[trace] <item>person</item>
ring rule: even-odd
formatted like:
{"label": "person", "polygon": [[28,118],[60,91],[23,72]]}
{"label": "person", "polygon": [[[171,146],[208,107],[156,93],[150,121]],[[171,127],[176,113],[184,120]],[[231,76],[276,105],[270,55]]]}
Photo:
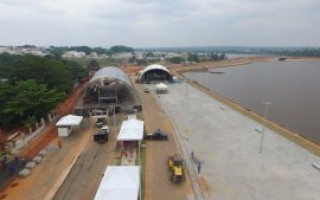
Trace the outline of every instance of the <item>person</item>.
{"label": "person", "polygon": [[197,166],[198,172],[199,175],[201,171],[201,162],[198,162]]}
{"label": "person", "polygon": [[191,159],[194,160],[194,152],[192,150],[191,155]]}

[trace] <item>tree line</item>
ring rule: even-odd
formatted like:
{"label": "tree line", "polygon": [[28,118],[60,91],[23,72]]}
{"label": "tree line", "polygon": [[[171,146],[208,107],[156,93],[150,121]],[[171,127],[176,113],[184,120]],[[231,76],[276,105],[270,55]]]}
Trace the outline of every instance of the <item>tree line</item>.
{"label": "tree line", "polygon": [[80,46],[63,47],[59,47],[51,46],[49,51],[54,55],[57,57],[61,57],[63,54],[64,53],[68,51],[73,51],[84,52],[88,55],[94,52],[98,54],[102,54],[111,55],[116,53],[129,52],[134,52],[134,50],[132,47],[128,47],[123,45],[116,45],[118,46],[113,46],[108,49],[106,48],[98,47]]}
{"label": "tree line", "polygon": [[27,55],[21,56],[4,53],[0,55],[0,78],[2,79],[0,87],[0,126],[5,127],[17,124],[25,124],[33,119],[39,119],[45,115],[62,101],[63,101],[74,85],[78,81],[80,81],[88,75],[88,70],[82,67],[77,63],[73,61],[59,59],[52,57],[40,57],[32,55]]}

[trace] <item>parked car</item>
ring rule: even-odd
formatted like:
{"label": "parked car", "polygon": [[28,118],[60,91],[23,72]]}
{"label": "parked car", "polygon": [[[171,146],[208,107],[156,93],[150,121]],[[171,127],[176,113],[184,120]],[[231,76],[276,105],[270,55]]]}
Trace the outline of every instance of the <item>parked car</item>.
{"label": "parked car", "polygon": [[108,137],[109,133],[108,130],[104,129],[99,130],[96,134],[93,135],[94,141],[99,143],[103,143],[108,141]]}
{"label": "parked car", "polygon": [[105,123],[105,118],[101,117],[99,117],[98,119],[97,117],[96,123],[96,127],[101,128],[102,128],[102,127]]}
{"label": "parked car", "polygon": [[146,93],[150,93],[151,90],[147,88],[145,88],[144,91]]}
{"label": "parked car", "polygon": [[168,134],[164,132],[159,129],[153,132],[154,133],[149,133],[145,135],[144,139],[147,140],[168,140]]}

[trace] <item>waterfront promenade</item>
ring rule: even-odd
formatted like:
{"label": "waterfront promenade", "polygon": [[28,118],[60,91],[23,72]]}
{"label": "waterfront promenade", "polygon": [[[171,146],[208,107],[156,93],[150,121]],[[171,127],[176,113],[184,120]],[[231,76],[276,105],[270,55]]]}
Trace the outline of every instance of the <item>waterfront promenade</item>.
{"label": "waterfront promenade", "polygon": [[319,184],[320,186],[320,171],[312,166],[312,164],[320,164],[320,158],[294,143],[267,128],[265,131],[262,152],[260,154],[260,149],[261,133],[256,130],[262,130],[262,125],[257,123],[251,119],[233,110],[226,105],[216,100],[205,93],[189,85],[188,87],[184,84],[169,85],[169,94],[157,95],[157,100],[171,119],[175,127],[180,133],[183,140],[180,144],[185,145],[189,152],[193,151],[198,160],[202,162],[202,168],[198,177],[202,182],[202,189],[208,193],[210,199],[218,199],[227,200],[231,199],[246,200],[257,199],[264,200],[283,199],[281,200],[304,199],[318,199],[320,195]]}

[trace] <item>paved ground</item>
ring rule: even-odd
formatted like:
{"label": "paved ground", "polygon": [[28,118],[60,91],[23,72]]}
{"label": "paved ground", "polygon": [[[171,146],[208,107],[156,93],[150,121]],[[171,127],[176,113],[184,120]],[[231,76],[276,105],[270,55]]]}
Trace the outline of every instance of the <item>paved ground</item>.
{"label": "paved ground", "polygon": [[174,184],[169,180],[170,176],[167,166],[167,161],[168,155],[179,152],[178,145],[173,135],[173,128],[170,122],[157,103],[153,94],[151,93],[143,93],[143,85],[137,84],[135,86],[138,93],[141,98],[142,102],[144,118],[146,126],[146,131],[153,131],[159,128],[168,133],[169,133],[169,141],[148,141],[146,147],[147,151],[146,160],[147,167],[146,172],[146,192],[145,199],[150,200],[158,200],[169,199],[180,200],[193,199],[193,194],[191,185],[189,180],[187,177],[186,181],[181,184]]}
{"label": "paved ground", "polygon": [[263,152],[260,154],[260,146],[261,134],[254,129],[261,129],[261,125],[246,117],[232,110],[227,106],[210,97],[204,93],[189,86],[186,93],[186,84],[175,85],[169,86],[169,93],[158,98],[165,109],[171,117],[175,126],[179,129],[186,145],[190,151],[194,151],[195,155],[203,163],[199,179],[205,182],[202,186],[204,190],[208,190],[210,195],[210,199],[231,200],[235,199],[242,200],[252,200],[256,199],[263,200],[286,199],[290,200],[294,199],[303,200],[319,199],[320,195],[319,184],[320,186],[320,171],[311,166],[312,162],[320,164],[320,158],[297,145],[285,139],[281,136],[267,129],[264,135]]}

